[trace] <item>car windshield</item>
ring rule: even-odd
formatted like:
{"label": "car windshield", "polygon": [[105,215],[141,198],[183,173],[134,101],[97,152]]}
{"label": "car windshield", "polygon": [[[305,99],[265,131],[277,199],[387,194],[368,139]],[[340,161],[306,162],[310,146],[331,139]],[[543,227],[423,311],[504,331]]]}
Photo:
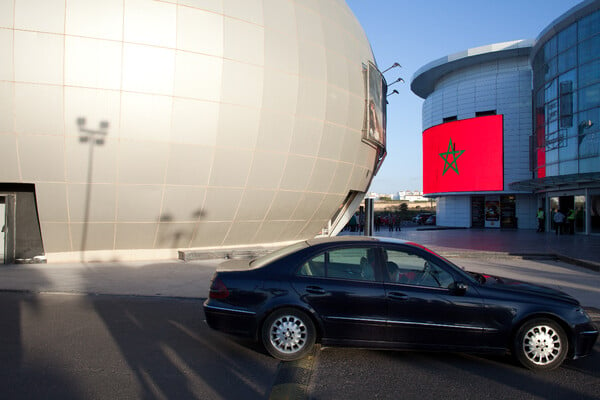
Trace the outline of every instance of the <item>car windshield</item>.
{"label": "car windshield", "polygon": [[[441,256],[438,256],[441,258],[454,268],[458,272],[464,277],[474,282],[485,283],[480,281],[480,278],[473,276],[470,272],[459,266],[458,266],[452,262],[445,258]],[[485,280],[485,278],[481,277]]]}
{"label": "car windshield", "polygon": [[409,242],[409,244],[422,249],[432,254],[441,259],[451,266],[455,268],[456,271],[469,280],[475,282],[481,282],[478,278],[473,276],[472,274],[466,271],[461,267],[458,266],[446,258],[440,255],[428,248],[422,245],[413,242]]}
{"label": "car windshield", "polygon": [[252,269],[259,268],[272,262],[287,255],[304,248],[308,247],[308,244],[304,241],[303,241],[279,249],[272,252],[263,256],[259,257],[255,259],[250,262],[250,266]]}

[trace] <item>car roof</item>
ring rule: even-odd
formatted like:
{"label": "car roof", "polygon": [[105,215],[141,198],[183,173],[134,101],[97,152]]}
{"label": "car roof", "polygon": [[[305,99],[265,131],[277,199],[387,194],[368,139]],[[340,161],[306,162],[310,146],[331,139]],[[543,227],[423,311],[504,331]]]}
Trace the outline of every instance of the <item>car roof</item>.
{"label": "car roof", "polygon": [[338,236],[334,237],[323,237],[311,239],[307,240],[308,245],[312,246],[316,245],[332,243],[342,243],[346,242],[363,243],[380,243],[403,244],[410,244],[411,242],[405,240],[385,237],[361,236]]}

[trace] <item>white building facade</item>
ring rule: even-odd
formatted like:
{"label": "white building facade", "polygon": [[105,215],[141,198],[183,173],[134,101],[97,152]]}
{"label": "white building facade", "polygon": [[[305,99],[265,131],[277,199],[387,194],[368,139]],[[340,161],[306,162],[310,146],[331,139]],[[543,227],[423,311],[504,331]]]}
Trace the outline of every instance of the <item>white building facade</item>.
{"label": "white building facade", "polygon": [[[0,263],[45,256],[49,260],[107,260],[174,258],[180,249],[203,249],[282,244],[341,229],[359,205],[385,153],[385,82],[377,69],[367,36],[344,0],[222,0],[200,1],[172,0],[80,0],[71,2],[47,0],[12,0],[0,2],[0,229]],[[367,114],[367,102],[374,113]]]}
{"label": "white building facade", "polygon": [[[458,190],[433,189],[433,191],[424,190],[426,196],[437,198],[437,225],[452,227],[532,228],[536,226],[536,199],[529,191],[517,191],[509,189],[509,183],[529,178],[531,174],[529,160],[529,140],[532,128],[531,98],[532,73],[528,59],[533,43],[530,39],[479,47],[442,58],[426,65],[416,72],[410,86],[414,93],[425,99],[422,114],[422,124],[424,132],[433,127],[443,130],[466,120],[471,121],[492,116],[501,116],[501,132],[496,132],[502,139],[492,148],[484,143],[489,132],[480,130],[467,139],[472,142],[481,142],[489,154],[497,156],[496,167],[501,175],[499,183],[492,191],[476,182],[463,182],[457,186]],[[458,169],[468,153],[461,158],[457,157],[452,166],[456,166],[456,171],[445,169],[443,179],[455,174],[458,180]],[[436,160],[447,147],[435,150],[427,149]],[[424,165],[424,179],[428,173],[437,174],[443,171],[431,171],[432,165]],[[466,146],[464,139],[460,145]]]}

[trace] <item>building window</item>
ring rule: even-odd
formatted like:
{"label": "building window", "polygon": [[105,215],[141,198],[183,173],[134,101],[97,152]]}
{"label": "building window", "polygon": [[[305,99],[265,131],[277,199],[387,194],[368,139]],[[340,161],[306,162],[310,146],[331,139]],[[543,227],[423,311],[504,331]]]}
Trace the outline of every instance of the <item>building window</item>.
{"label": "building window", "polygon": [[597,60],[579,67],[579,78],[580,86],[586,86],[594,83],[600,81],[600,59]]}
{"label": "building window", "polygon": [[578,24],[579,26],[579,39],[580,41],[589,37],[600,31],[600,11],[597,11],[592,14],[581,19]]}
{"label": "building window", "polygon": [[565,128],[572,127],[573,123],[573,82],[569,80],[560,83],[559,88],[559,108],[560,128]]}
{"label": "building window", "polygon": [[443,118],[443,123],[451,122],[453,121],[457,121],[457,116],[449,116],[451,117],[447,117]]}
{"label": "building window", "polygon": [[577,35],[576,24],[573,24],[566,28],[558,34],[558,51],[560,52],[565,50],[575,45],[577,41]]}
{"label": "building window", "polygon": [[579,63],[583,64],[597,58],[598,56],[597,50],[600,46],[600,35],[596,35],[596,36],[584,41],[579,44]]}
{"label": "building window", "polygon": [[561,54],[558,57],[558,64],[559,74],[573,68],[577,66],[577,49],[578,48],[574,47]]}
{"label": "building window", "polygon": [[481,117],[485,116],[496,115],[497,113],[497,111],[495,110],[484,110],[486,111],[482,111],[476,112],[476,117]]}

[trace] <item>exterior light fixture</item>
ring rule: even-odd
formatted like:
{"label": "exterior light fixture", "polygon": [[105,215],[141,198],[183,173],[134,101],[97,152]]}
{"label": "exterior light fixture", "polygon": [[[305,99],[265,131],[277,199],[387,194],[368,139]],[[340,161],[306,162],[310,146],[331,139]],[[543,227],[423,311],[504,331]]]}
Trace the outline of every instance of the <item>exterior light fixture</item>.
{"label": "exterior light fixture", "polygon": [[384,73],[388,71],[393,68],[400,67],[402,66],[398,63],[396,61],[393,65],[383,71],[382,73]]}

